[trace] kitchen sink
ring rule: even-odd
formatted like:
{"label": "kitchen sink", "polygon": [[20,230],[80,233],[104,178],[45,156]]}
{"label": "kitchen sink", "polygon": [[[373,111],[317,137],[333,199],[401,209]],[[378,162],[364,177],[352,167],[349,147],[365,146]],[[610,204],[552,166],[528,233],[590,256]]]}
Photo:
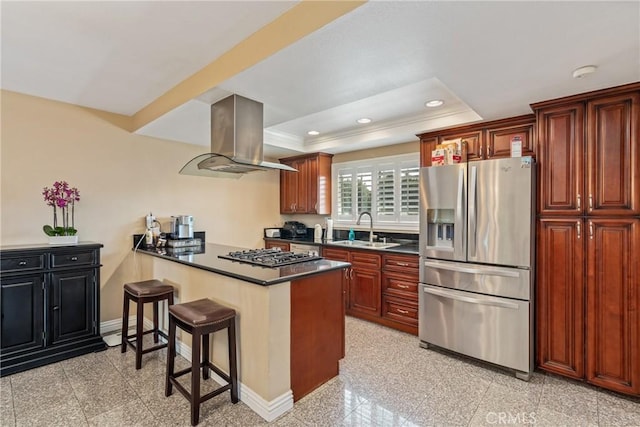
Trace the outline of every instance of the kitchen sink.
{"label": "kitchen sink", "polygon": [[371,243],[367,241],[353,240],[354,241],[346,240],[339,241],[334,241],[326,244],[343,246],[350,247],[362,248],[379,249],[385,249],[395,247],[401,245],[399,243],[395,243],[373,242]]}

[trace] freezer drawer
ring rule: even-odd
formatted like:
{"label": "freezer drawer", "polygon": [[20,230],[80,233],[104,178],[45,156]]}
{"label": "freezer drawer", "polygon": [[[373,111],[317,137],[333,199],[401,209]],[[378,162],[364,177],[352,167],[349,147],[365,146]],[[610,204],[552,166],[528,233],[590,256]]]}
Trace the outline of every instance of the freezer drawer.
{"label": "freezer drawer", "polygon": [[423,284],[420,284],[419,303],[419,336],[421,341],[525,373],[531,373],[533,369],[531,315],[529,302],[488,296]]}
{"label": "freezer drawer", "polygon": [[453,288],[459,290],[509,298],[515,298],[523,300],[531,300],[532,291],[531,286],[531,271],[526,269],[466,263],[425,259],[421,257],[420,282],[432,285]]}

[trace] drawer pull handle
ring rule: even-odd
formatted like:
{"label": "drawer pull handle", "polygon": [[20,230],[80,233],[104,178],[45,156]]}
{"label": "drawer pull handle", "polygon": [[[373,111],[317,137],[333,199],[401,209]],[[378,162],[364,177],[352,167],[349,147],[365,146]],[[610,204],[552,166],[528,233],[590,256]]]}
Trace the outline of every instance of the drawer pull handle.
{"label": "drawer pull handle", "polygon": [[77,261],[78,259],[78,257],[76,256],[72,256],[71,258],[70,256],[70,261]]}
{"label": "drawer pull handle", "polygon": [[397,287],[404,289],[409,289],[409,286],[408,285],[398,284],[397,283]]}
{"label": "drawer pull handle", "polygon": [[406,310],[403,310],[398,308],[397,310],[396,308],[397,312],[398,312],[402,314],[406,314],[410,313]]}
{"label": "drawer pull handle", "polygon": [[408,267],[409,265],[409,263],[399,262],[397,262],[398,267],[399,266]]}
{"label": "drawer pull handle", "polygon": [[53,309],[54,311],[59,310],[59,306],[54,306]]}
{"label": "drawer pull handle", "polygon": [[19,262],[18,265],[21,266],[25,266],[27,265],[27,261],[23,260]]}

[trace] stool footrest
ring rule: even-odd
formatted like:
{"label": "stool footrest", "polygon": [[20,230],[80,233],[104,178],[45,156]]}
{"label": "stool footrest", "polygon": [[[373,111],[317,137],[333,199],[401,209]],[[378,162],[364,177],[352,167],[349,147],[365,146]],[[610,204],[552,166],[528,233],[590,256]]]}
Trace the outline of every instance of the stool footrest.
{"label": "stool footrest", "polygon": [[[150,348],[141,350],[141,354],[144,354],[167,347],[167,343],[162,343],[164,344],[159,344]],[[134,334],[126,337],[126,342],[129,346],[135,350],[137,349],[136,343],[135,341],[136,335]],[[158,335],[164,338],[168,341],[168,337],[163,331],[158,331]],[[155,332],[151,330],[143,333],[143,335]]]}
{"label": "stool footrest", "polygon": [[[231,380],[228,374],[227,374],[221,370],[216,366],[210,362],[206,365],[223,379],[229,383]],[[192,371],[191,367],[174,372],[171,376],[173,378],[177,378],[182,376]],[[201,368],[205,367],[205,363],[203,362],[198,366]]]}
{"label": "stool footrest", "polygon": [[[168,335],[164,332],[160,330],[157,331],[157,332],[159,336],[161,336],[164,338],[168,340]],[[138,335],[134,333],[134,334],[128,335],[127,334],[126,339],[129,340],[136,337]],[[144,335],[150,334],[156,332],[155,330],[151,329],[152,330],[145,331],[141,334]]]}
{"label": "stool footrest", "polygon": [[[231,389],[231,384],[229,383],[218,388],[200,397],[198,404],[202,403],[222,393]],[[191,393],[184,388],[177,380],[175,376],[169,379],[172,384],[187,400],[191,400]]]}

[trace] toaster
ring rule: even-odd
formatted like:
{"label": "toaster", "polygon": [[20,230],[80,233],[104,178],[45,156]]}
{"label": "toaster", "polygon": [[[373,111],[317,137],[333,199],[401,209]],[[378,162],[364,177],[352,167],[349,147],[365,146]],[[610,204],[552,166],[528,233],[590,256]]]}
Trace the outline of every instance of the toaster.
{"label": "toaster", "polygon": [[279,228],[264,228],[264,237],[273,238],[281,237],[281,229]]}

